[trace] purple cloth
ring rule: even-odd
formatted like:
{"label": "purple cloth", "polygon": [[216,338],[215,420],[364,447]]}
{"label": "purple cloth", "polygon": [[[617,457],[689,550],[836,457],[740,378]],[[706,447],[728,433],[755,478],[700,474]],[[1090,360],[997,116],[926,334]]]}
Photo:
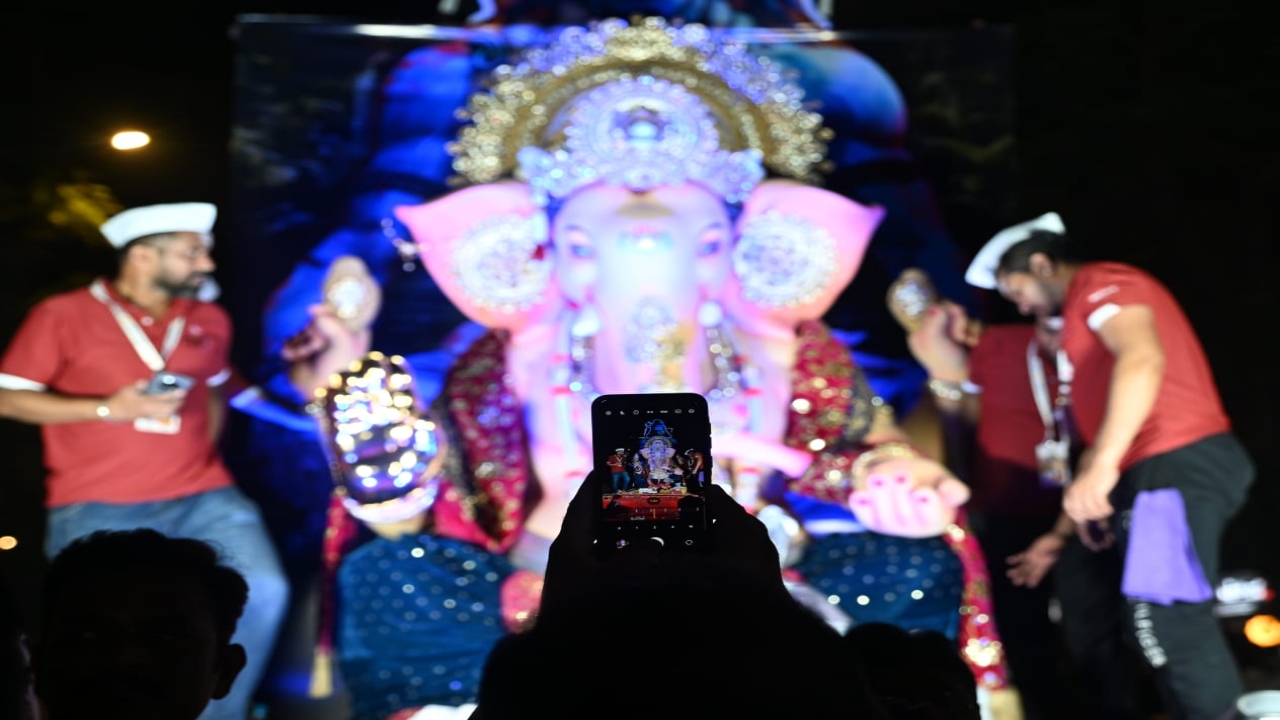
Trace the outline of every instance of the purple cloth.
{"label": "purple cloth", "polygon": [[1129,538],[1122,581],[1122,593],[1132,599],[1169,606],[1175,602],[1202,602],[1213,598],[1213,589],[1205,577],[1187,523],[1184,501],[1178,490],[1171,488],[1138,492],[1131,514]]}

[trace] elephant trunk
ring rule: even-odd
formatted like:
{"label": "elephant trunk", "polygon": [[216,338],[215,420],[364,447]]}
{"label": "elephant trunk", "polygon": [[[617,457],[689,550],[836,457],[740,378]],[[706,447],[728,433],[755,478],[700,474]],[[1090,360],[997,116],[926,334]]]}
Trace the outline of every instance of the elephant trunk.
{"label": "elephant trunk", "polygon": [[700,298],[696,282],[687,268],[672,267],[669,263],[633,263],[628,273],[598,287],[595,306],[602,323],[595,342],[595,381],[600,392],[624,393],[700,391],[703,354],[697,351],[700,340],[697,321]]}

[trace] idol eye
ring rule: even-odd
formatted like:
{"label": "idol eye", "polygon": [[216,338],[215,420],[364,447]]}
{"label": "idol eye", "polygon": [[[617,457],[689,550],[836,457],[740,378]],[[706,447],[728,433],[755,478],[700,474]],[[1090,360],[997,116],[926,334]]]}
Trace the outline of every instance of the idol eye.
{"label": "idol eye", "polygon": [[571,229],[565,235],[565,241],[570,255],[575,258],[582,259],[589,259],[595,257],[595,250],[590,240],[584,231],[576,229]]}
{"label": "idol eye", "polygon": [[713,255],[718,253],[723,245],[724,235],[723,231],[717,227],[703,232],[698,241],[698,255],[704,257]]}

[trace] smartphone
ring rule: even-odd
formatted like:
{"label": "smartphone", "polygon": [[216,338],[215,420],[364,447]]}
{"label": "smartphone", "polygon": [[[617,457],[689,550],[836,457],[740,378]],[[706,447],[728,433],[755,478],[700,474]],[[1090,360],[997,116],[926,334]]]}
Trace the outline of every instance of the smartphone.
{"label": "smartphone", "polygon": [[701,395],[688,393],[602,395],[592,403],[593,465],[602,479],[597,518],[596,546],[605,555],[639,541],[656,540],[665,550],[700,551],[705,549],[709,524],[705,493],[712,476],[711,433],[707,401]]}
{"label": "smartphone", "polygon": [[154,375],[142,393],[149,395],[161,394],[174,391],[186,391],[195,386],[195,380],[189,376],[163,371]]}

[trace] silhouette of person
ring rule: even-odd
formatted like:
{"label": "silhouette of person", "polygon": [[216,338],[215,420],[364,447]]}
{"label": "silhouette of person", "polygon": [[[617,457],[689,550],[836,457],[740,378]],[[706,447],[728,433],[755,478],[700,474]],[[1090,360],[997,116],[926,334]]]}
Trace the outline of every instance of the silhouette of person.
{"label": "silhouette of person", "polygon": [[124,531],[99,531],[72,542],[53,560],[46,579],[44,624],[32,651],[37,694],[49,720],[101,719],[106,720],[195,720],[212,700],[226,697],[247,659],[243,647],[230,642],[248,597],[248,587],[242,574],[223,564],[211,545],[198,540],[170,538],[149,529]]}
{"label": "silhouette of person", "polygon": [[[478,707],[471,720],[542,717],[573,718],[609,718],[822,717],[882,720],[863,681],[856,657],[833,629],[790,597],[783,584],[775,549],[764,526],[716,486],[708,489],[707,506],[714,521],[705,553],[671,550],[648,543],[632,543],[605,558],[595,550],[593,505],[606,478],[595,472],[584,481],[551,548],[539,617],[531,630],[502,639],[490,654],[481,682]],[[600,663],[622,651],[636,667],[697,667],[696,679],[692,677],[619,695],[617,684],[594,682]],[[768,673],[769,681],[744,690],[744,667]],[[601,627],[618,627],[620,617],[635,631],[634,637],[601,636]],[[582,680],[565,687],[565,677]]]}

